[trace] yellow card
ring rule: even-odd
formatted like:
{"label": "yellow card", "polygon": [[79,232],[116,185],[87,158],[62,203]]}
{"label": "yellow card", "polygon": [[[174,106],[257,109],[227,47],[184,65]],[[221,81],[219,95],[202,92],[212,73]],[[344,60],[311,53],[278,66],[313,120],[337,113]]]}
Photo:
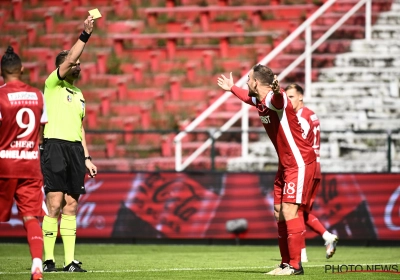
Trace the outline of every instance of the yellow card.
{"label": "yellow card", "polygon": [[92,19],[96,19],[102,17],[102,16],[98,9],[97,8],[95,9],[87,11],[89,12],[89,14],[94,18]]}

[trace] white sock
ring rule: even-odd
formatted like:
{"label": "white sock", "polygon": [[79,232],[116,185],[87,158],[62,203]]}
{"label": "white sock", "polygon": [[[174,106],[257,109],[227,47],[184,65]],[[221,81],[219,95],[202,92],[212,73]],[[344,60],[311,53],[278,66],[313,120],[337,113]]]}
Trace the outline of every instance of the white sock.
{"label": "white sock", "polygon": [[307,248],[302,248],[301,251],[301,256],[307,256],[306,249]]}
{"label": "white sock", "polygon": [[332,234],[327,231],[325,231],[322,236],[322,238],[326,241],[328,241],[330,239],[331,235]]}
{"label": "white sock", "polygon": [[38,268],[39,268],[41,272],[43,272],[43,268],[42,265],[43,267],[42,260],[39,258],[34,258],[32,262],[31,274],[32,273],[34,273],[37,267]]}

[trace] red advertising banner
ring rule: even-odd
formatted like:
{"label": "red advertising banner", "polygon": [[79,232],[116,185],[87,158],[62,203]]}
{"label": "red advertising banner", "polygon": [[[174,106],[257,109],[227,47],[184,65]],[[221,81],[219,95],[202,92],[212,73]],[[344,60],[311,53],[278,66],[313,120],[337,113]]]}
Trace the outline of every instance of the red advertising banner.
{"label": "red advertising banner", "polygon": [[218,205],[220,196],[216,193],[203,186],[201,180],[195,180],[183,173],[167,173],[163,174],[138,174],[133,183],[128,198],[125,203],[125,207],[130,210],[143,221],[164,235],[171,238],[203,238]]}
{"label": "red advertising banner", "polygon": [[[226,230],[226,222],[235,219],[247,219],[248,230],[240,234],[240,238],[251,239],[275,239],[277,234],[276,223],[273,216],[273,187],[274,173],[204,173],[188,172],[182,173],[166,172],[101,174],[94,179],[87,180],[86,185],[87,193],[80,198],[77,219],[77,238],[186,238],[190,239],[201,238],[212,238],[225,239],[236,237]],[[336,233],[342,239],[381,240],[400,240],[400,174],[323,174],[319,191],[312,211],[329,231]],[[9,223],[0,223],[0,237],[25,237],[25,232],[15,206]],[[315,238],[317,234],[308,229],[306,238]]]}

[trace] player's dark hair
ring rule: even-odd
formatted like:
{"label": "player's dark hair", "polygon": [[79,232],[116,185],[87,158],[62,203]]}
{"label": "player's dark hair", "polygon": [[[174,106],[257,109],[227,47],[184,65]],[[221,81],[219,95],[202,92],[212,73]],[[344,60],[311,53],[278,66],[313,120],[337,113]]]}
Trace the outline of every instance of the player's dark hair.
{"label": "player's dark hair", "polygon": [[294,89],[293,88],[302,95],[304,95],[304,91],[302,87],[295,83],[289,85],[285,88],[285,92],[286,91],[290,89]]}
{"label": "player's dark hair", "polygon": [[257,79],[263,85],[271,85],[274,80],[274,74],[272,70],[266,66],[260,64],[253,66],[253,75],[254,79]]}
{"label": "player's dark hair", "polygon": [[69,53],[69,50],[64,50],[62,51],[57,55],[55,63],[57,69],[63,62],[64,62]]}
{"label": "player's dark hair", "polygon": [[9,45],[4,55],[2,56],[1,61],[1,72],[6,75],[9,74],[13,74],[20,73],[22,66],[22,62],[19,56],[15,53],[13,48]]}

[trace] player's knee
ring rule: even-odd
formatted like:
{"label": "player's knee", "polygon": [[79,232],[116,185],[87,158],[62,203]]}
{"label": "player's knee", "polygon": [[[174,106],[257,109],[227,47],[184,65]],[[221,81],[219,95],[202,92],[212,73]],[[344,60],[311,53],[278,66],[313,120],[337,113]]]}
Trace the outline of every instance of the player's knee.
{"label": "player's knee", "polygon": [[35,220],[33,219],[37,220],[37,218],[33,216],[23,216],[22,218],[24,223],[25,223],[31,220]]}
{"label": "player's knee", "polygon": [[52,218],[57,218],[59,216],[61,208],[61,204],[57,203],[56,203],[53,201],[46,201],[46,205],[48,213],[48,216]]}
{"label": "player's knee", "polygon": [[298,205],[290,203],[283,203],[282,205],[282,209],[281,211],[283,216],[285,220],[290,220],[295,218],[297,213],[298,207]]}
{"label": "player's knee", "polygon": [[78,205],[77,201],[72,201],[74,202],[70,202],[66,203],[64,207],[63,208],[63,214],[70,215],[76,215],[77,211]]}
{"label": "player's knee", "polygon": [[60,207],[52,207],[47,206],[48,214],[49,217],[53,218],[57,218],[59,216],[60,212]]}

